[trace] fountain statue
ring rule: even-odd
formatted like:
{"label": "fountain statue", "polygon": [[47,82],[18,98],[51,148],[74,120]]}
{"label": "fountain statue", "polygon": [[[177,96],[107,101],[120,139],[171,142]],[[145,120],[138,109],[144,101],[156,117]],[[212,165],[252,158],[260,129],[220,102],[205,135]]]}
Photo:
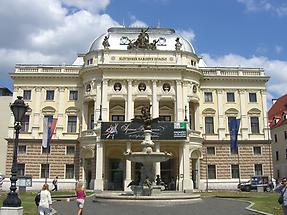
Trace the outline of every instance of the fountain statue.
{"label": "fountain statue", "polygon": [[[142,163],[141,174],[139,185],[137,188],[136,194],[141,190],[139,195],[151,195],[153,189],[160,189],[160,186],[155,186],[154,183],[150,183],[147,187],[148,182],[155,182],[155,162],[163,162],[169,160],[173,154],[166,152],[154,152],[153,149],[154,143],[151,139],[152,130],[151,129],[152,122],[158,121],[158,118],[152,120],[150,113],[150,109],[151,105],[148,106],[144,106],[141,111],[142,115],[141,119],[134,119],[131,121],[141,121],[144,125],[144,139],[141,144],[142,148],[142,152],[128,152],[124,153],[125,158],[131,162],[135,162]],[[148,189],[148,191],[144,190]]]}

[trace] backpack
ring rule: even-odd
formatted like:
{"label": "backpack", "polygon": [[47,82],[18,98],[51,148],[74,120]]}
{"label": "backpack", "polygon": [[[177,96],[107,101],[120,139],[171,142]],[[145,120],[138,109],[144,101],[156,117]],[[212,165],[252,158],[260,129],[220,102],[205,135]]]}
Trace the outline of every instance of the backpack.
{"label": "backpack", "polygon": [[34,198],[36,206],[38,207],[39,206],[40,198],[40,193],[39,193],[35,196],[35,200]]}

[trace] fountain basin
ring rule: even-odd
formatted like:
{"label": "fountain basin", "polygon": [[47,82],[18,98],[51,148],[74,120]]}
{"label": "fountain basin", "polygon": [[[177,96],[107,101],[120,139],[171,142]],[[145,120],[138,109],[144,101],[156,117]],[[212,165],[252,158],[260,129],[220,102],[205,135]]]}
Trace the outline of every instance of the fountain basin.
{"label": "fountain basin", "polygon": [[131,161],[133,162],[148,163],[163,162],[169,160],[172,156],[172,154],[171,153],[163,152],[150,152],[152,153],[144,152],[129,152],[124,154],[126,159]]}

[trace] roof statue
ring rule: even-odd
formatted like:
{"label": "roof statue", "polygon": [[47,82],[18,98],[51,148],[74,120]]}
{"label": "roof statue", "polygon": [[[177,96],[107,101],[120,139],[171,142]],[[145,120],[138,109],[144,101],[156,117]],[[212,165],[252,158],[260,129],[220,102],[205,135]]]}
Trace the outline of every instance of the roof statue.
{"label": "roof statue", "polygon": [[103,41],[102,44],[104,47],[104,49],[109,49],[110,45],[108,40],[109,38],[109,36],[105,36]]}
{"label": "roof statue", "polygon": [[152,50],[156,50],[156,44],[158,43],[159,39],[158,40],[154,39],[152,43],[149,43],[149,36],[147,32],[149,29],[149,27],[145,29],[141,29],[141,31],[136,40],[132,40],[128,38],[127,38],[129,41],[129,45],[128,43],[127,49],[141,49]]}
{"label": "roof statue", "polygon": [[181,39],[178,37],[177,37],[175,41],[176,41],[175,46],[175,50],[179,51],[180,49],[181,51],[182,44],[179,40]]}

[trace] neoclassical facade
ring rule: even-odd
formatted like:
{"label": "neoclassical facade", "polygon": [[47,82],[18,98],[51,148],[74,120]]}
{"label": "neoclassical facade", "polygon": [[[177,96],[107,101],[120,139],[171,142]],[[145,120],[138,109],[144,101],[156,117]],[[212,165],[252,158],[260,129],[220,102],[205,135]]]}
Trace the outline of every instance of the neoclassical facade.
{"label": "neoclassical facade", "polygon": [[[129,182],[134,179],[141,165],[124,159],[124,153],[128,151],[141,151],[142,128],[129,129],[129,124],[133,118],[140,118],[142,107],[150,104],[152,118],[159,118],[159,123],[153,127],[154,151],[164,151],[172,153],[172,158],[165,163],[155,163],[155,172],[160,175],[163,181],[168,184],[175,178],[177,190],[210,189],[234,189],[240,180],[245,180],[254,175],[270,175],[272,163],[270,159],[267,124],[266,83],[269,79],[261,68],[223,67],[207,67],[201,58],[196,54],[193,45],[172,29],[156,28],[142,29],[141,28],[109,28],[107,33],[95,39],[92,43],[87,53],[79,55],[73,65],[16,65],[16,70],[11,76],[14,81],[13,97],[22,95],[30,108],[26,115],[21,134],[18,158],[19,174],[32,175],[35,182],[42,182],[48,169],[49,179],[59,175],[60,187],[68,187],[77,180],[83,180],[89,189],[100,190],[126,190]],[[44,117],[58,118],[47,163],[46,150],[41,147]],[[237,153],[230,153],[228,121],[234,118],[241,118]],[[9,129],[7,167],[11,166],[11,158],[13,138],[13,115]]]}

